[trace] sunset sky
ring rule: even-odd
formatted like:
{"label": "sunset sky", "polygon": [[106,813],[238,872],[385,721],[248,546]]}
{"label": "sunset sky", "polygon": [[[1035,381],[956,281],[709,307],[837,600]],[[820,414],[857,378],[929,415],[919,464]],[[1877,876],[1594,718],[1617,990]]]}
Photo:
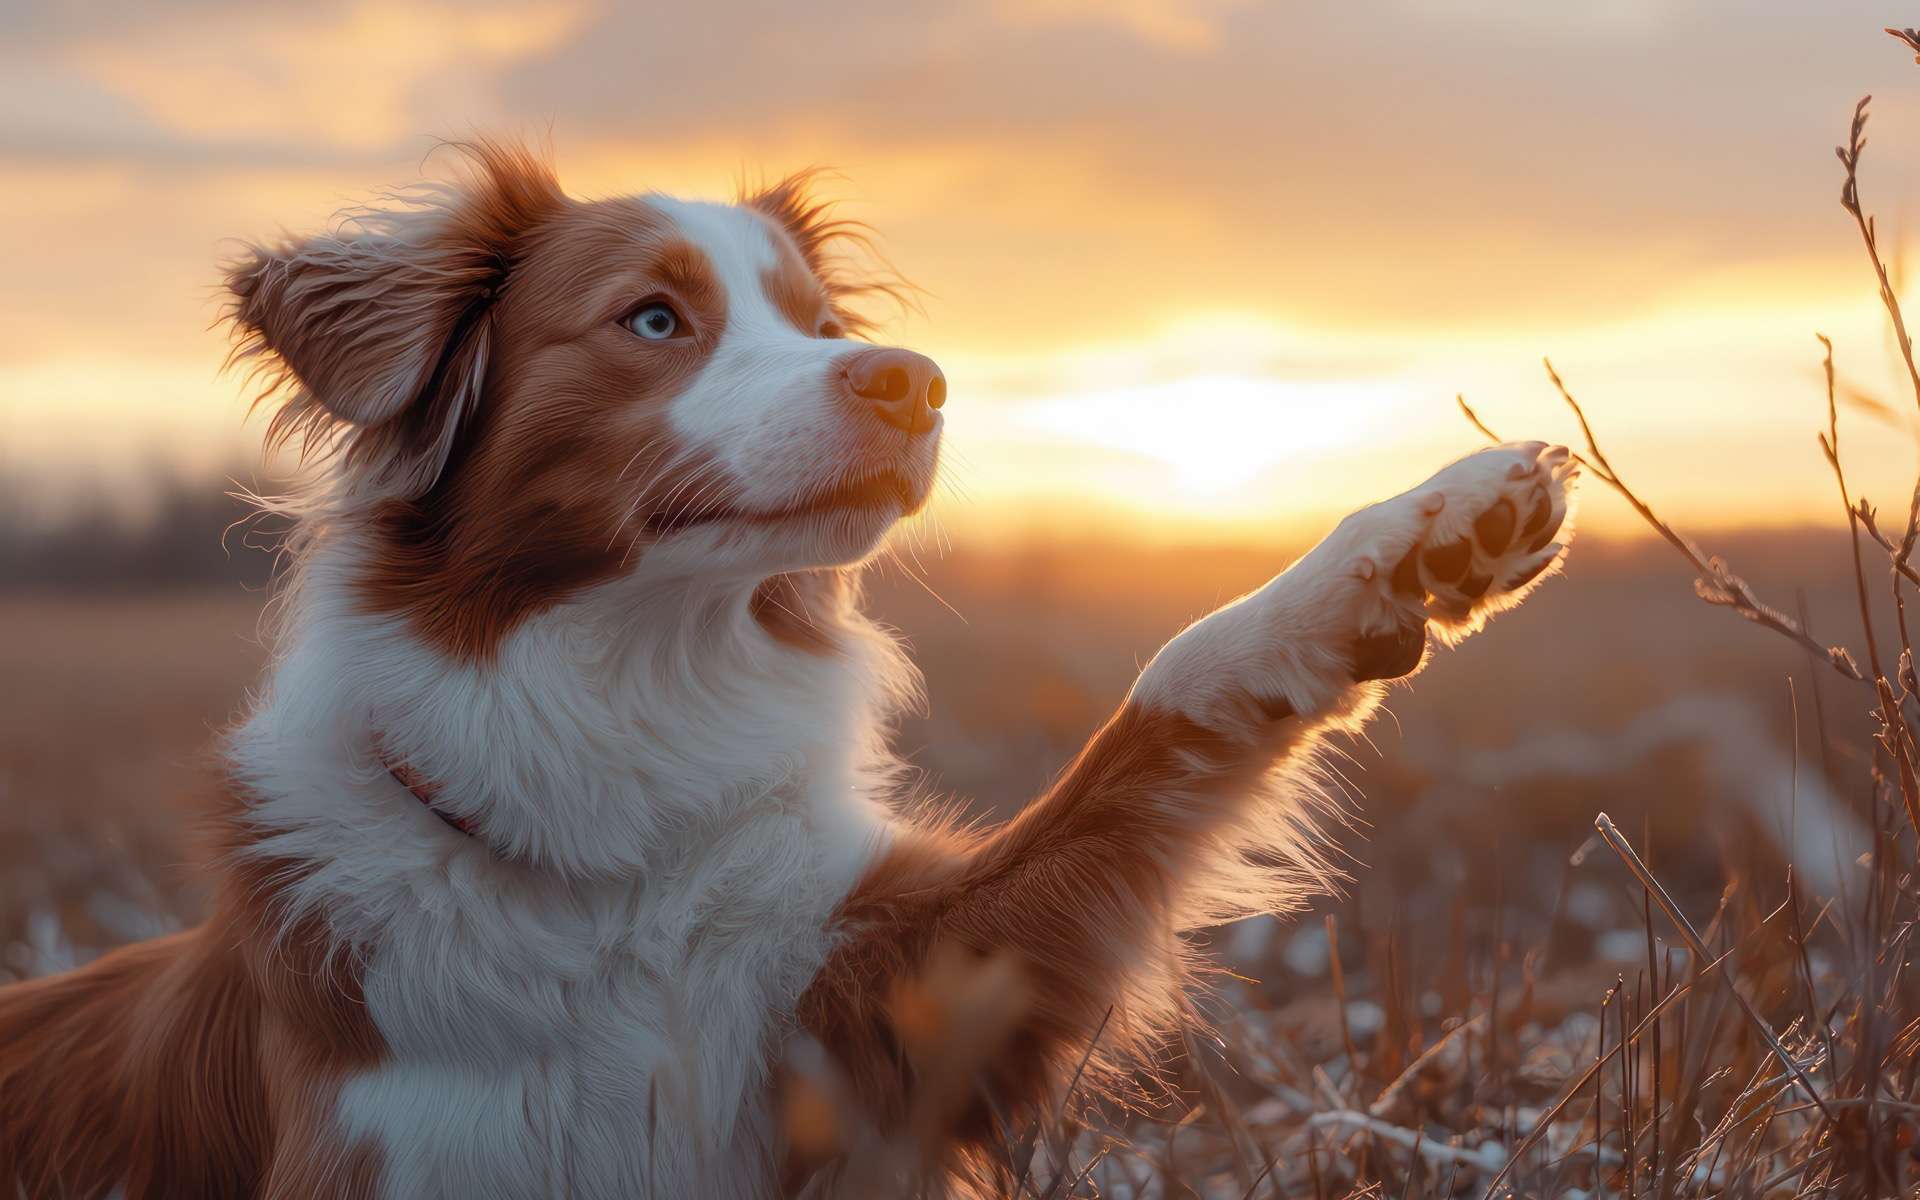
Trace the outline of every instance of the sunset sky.
{"label": "sunset sky", "polygon": [[[157,465],[194,472],[241,462],[259,436],[238,379],[221,375],[214,264],[232,239],[319,227],[340,207],[437,169],[431,138],[488,130],[550,140],[564,182],[582,196],[649,189],[726,196],[737,180],[825,164],[849,212],[874,224],[893,263],[927,293],[886,335],[938,357],[952,381],[943,525],[955,542],[1012,528],[1111,526],[1158,538],[1292,533],[1418,478],[1478,441],[1453,407],[1459,391],[1509,437],[1572,437],[1538,364],[1548,353],[1584,398],[1617,463],[1675,520],[1695,526],[1826,518],[1835,501],[1812,438],[1825,419],[1815,330],[1834,337],[1844,382],[1886,404],[1885,418],[1853,405],[1842,419],[1858,482],[1888,508],[1903,507],[1915,459],[1915,398],[1895,374],[1863,253],[1837,201],[1840,173],[1831,151],[1861,93],[1877,96],[1863,189],[1890,245],[1904,241],[1920,175],[1920,67],[1879,29],[1915,17],[1896,4],[1389,0],[1363,5],[1137,0],[642,4],[12,0],[0,21],[0,471],[72,492],[132,493]],[[1625,530],[1622,506],[1590,496],[1588,522]]]}

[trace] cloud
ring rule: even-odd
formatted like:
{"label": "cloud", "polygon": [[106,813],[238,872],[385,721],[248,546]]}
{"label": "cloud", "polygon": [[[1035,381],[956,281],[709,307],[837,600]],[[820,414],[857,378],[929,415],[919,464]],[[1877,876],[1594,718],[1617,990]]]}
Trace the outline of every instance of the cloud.
{"label": "cloud", "polygon": [[[710,0],[663,6],[589,0],[143,0],[0,6],[0,224],[12,237],[0,280],[0,369],[83,359],[104,341],[127,360],[117,378],[137,378],[141,361],[212,374],[220,336],[206,329],[223,240],[324,225],[330,213],[384,186],[416,177],[434,135],[551,130],[564,180],[583,195],[659,188],[725,194],[736,178],[824,163],[843,173],[852,214],[874,223],[899,268],[928,289],[927,315],[897,324],[897,332],[1001,396],[1131,395],[1223,369],[1167,350],[1177,330],[1245,323],[1289,331],[1281,349],[1233,360],[1236,376],[1294,382],[1401,375],[1404,401],[1441,413],[1411,425],[1422,439],[1452,425],[1451,392],[1462,385],[1489,399],[1536,385],[1539,352],[1590,346],[1597,364],[1643,355],[1639,372],[1610,381],[1653,417],[1733,393],[1767,396],[1769,438],[1799,396],[1756,385],[1754,342],[1796,338],[1812,313],[1858,291],[1860,256],[1836,205],[1838,175],[1829,153],[1859,92],[1878,97],[1864,186],[1896,241],[1902,202],[1920,181],[1920,77],[1871,4],[1758,0],[1730,18],[1699,1],[1591,6],[1575,14],[1533,0],[1382,0],[1378,5],[1258,5],[1244,0]],[[1643,353],[1625,349],[1676,310],[1728,313],[1737,328],[1709,346],[1672,340],[1650,366]],[[1088,348],[1136,370],[1096,387],[1078,374]],[[226,421],[231,387],[209,384],[209,412]]]}
{"label": "cloud", "polygon": [[1217,48],[1220,32],[1218,17],[1222,11],[1244,6],[1245,0],[1050,0],[999,0],[994,9],[998,19],[1019,28],[1055,24],[1078,25],[1113,25],[1150,44],[1180,51],[1201,52]]}
{"label": "cloud", "polygon": [[167,25],[138,37],[88,35],[63,48],[58,57],[80,77],[135,104],[156,126],[192,140],[217,142],[271,137],[359,149],[387,146],[419,133],[421,119],[459,112],[481,117],[493,115],[483,84],[497,67],[551,48],[577,26],[582,14],[576,5],[531,2],[466,5],[364,1],[350,5],[289,9],[249,6],[224,13],[217,23]]}
{"label": "cloud", "polygon": [[[1920,80],[1899,53],[1874,54],[1870,6],[1849,0],[1815,13],[1775,0],[1730,23],[1702,4],[1632,5],[1604,21],[1546,19],[1526,0],[1401,0],[1364,9],[1234,2],[826,0],[816,4],[544,5],[531,0],[317,0],[294,7],[204,1],[186,9],[96,0],[20,17],[0,58],[0,155],[26,170],[51,164],[135,167],[155,208],[205,195],[208,177],[326,176],[328,205],[416,175],[432,134],[551,128],[570,182],[589,193],[661,187],[720,190],[741,173],[836,165],[907,273],[930,288],[939,328],[960,337],[1029,344],[1128,335],[1198,308],[1261,313],[1342,329],[1549,328],[1643,312],[1695,279],[1805,254],[1851,255],[1834,215],[1829,147],[1857,90],[1881,94],[1877,131],[1920,126]],[[1906,156],[1872,155],[1869,194],[1895,199],[1917,179]],[[234,204],[205,218],[247,235],[275,216]]]}

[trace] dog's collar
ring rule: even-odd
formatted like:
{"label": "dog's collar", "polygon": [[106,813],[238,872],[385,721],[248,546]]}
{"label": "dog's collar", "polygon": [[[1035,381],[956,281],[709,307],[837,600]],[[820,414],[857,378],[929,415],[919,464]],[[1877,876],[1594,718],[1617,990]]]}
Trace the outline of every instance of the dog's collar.
{"label": "dog's collar", "polygon": [[447,812],[436,803],[437,788],[414,768],[380,748],[376,747],[376,753],[389,774],[425,808],[451,829],[476,840],[483,840],[471,821]]}

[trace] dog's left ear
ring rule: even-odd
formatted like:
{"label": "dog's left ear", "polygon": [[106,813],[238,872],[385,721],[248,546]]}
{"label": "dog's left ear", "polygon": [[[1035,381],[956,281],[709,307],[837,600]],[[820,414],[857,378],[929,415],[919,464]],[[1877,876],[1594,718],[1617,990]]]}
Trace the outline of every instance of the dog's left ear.
{"label": "dog's left ear", "polygon": [[415,497],[433,487],[452,448],[461,423],[480,401],[492,344],[494,303],[509,281],[518,241],[566,203],[550,168],[526,150],[483,142],[463,147],[470,168],[459,182],[404,193],[393,206],[356,212],[332,232],[270,246],[250,246],[226,268],[236,359],[257,358],[280,402],[267,437],[270,445],[296,439],[307,449],[338,452],[355,485],[388,496]]}

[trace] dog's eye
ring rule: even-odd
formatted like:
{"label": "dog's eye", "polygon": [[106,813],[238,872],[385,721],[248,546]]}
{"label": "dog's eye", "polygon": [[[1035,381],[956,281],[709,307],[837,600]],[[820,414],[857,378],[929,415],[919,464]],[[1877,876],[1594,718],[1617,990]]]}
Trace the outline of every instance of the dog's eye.
{"label": "dog's eye", "polygon": [[837,321],[827,320],[820,325],[817,336],[824,339],[840,339],[846,336],[846,329]]}
{"label": "dog's eye", "polygon": [[678,315],[670,305],[658,301],[649,303],[634,311],[625,321],[626,326],[634,333],[644,339],[658,341],[670,339],[676,336],[680,331],[682,323]]}

